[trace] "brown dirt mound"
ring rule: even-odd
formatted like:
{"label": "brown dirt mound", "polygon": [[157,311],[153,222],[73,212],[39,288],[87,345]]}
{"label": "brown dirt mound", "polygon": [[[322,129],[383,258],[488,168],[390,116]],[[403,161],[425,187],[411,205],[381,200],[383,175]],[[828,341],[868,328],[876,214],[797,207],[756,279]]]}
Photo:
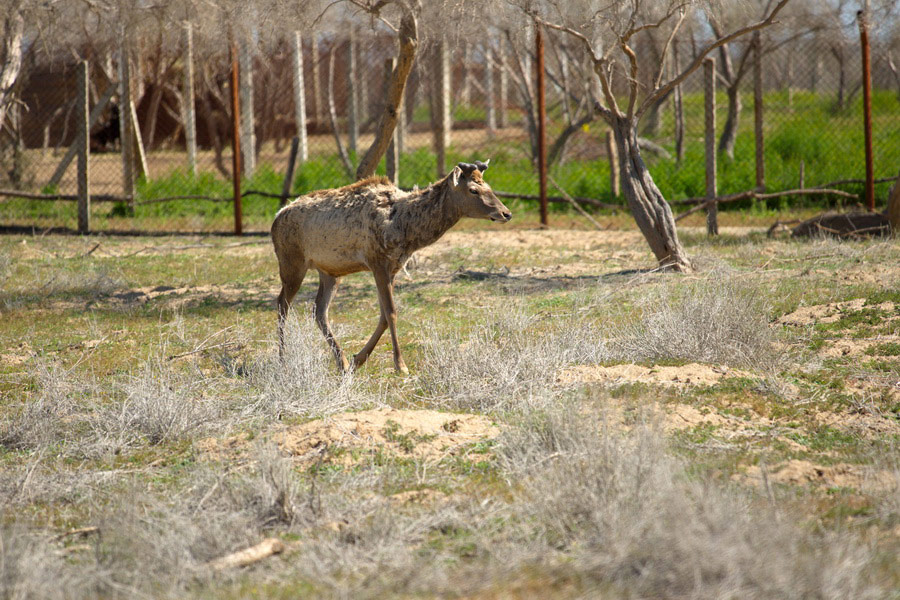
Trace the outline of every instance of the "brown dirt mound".
{"label": "brown dirt mound", "polygon": [[891,312],[895,310],[894,302],[886,302],[876,305],[866,307],[866,298],[857,298],[849,301],[802,307],[793,312],[783,316],[776,320],[778,324],[790,326],[804,326],[819,323],[829,323],[838,321],[844,314],[860,311],[865,307],[878,309]]}
{"label": "brown dirt mound", "polygon": [[[805,460],[794,459],[783,464],[767,469],[767,479],[773,483],[816,487],[822,489],[826,489],[839,487],[861,489],[865,488],[873,491],[889,489],[896,484],[893,475],[886,471],[878,471],[860,465],[840,464],[826,466],[818,465]],[[763,472],[759,466],[754,465],[749,467],[743,475],[735,475],[735,479],[759,485],[763,483]]]}
{"label": "brown dirt mound", "polygon": [[[382,408],[360,412],[344,413],[279,430],[270,436],[279,449],[301,464],[308,464],[320,461],[331,464],[351,465],[363,462],[379,453],[428,461],[438,461],[447,456],[456,454],[472,443],[496,437],[501,430],[488,418],[478,415],[440,412],[428,410],[407,410]],[[229,454],[238,453],[247,448],[250,442],[246,434],[223,440],[209,439],[197,443],[201,451],[214,458],[223,458]]]}
{"label": "brown dirt mound", "polygon": [[670,386],[709,386],[717,384],[725,377],[745,377],[750,375],[746,372],[730,369],[724,366],[713,366],[696,363],[691,363],[680,366],[657,366],[647,367],[631,364],[604,366],[577,366],[560,372],[556,381],[565,385],[596,382],[613,384],[642,383]]}

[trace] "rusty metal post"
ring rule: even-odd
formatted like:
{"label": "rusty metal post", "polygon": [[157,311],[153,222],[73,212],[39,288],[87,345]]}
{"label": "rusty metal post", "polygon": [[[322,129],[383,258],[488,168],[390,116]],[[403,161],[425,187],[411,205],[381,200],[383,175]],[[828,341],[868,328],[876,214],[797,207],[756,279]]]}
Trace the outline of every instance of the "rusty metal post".
{"label": "rusty metal post", "polygon": [[536,58],[536,77],[538,112],[538,159],[539,181],[540,211],[540,220],[543,227],[548,227],[547,171],[546,158],[546,102],[544,74],[544,44],[542,27],[535,22]]}
{"label": "rusty metal post", "polygon": [[865,169],[866,175],[865,190],[866,204],[869,211],[875,212],[874,173],[872,139],[872,120],[871,89],[872,85],[870,48],[868,34],[868,15],[866,11],[858,11],[857,16],[859,28],[862,53],[863,83],[864,126],[865,140]]}
{"label": "rusty metal post", "polygon": [[764,129],[764,113],[762,75],[762,49],[760,33],[756,31],[753,35],[754,58],[753,69],[754,93],[754,127],[756,170],[756,190],[762,192],[765,188]]}
{"label": "rusty metal post", "polygon": [[231,56],[231,88],[232,96],[231,100],[232,106],[232,144],[233,148],[232,167],[234,213],[234,235],[242,235],[241,168],[240,123],[239,76],[238,55],[236,43],[232,37],[230,52]]}

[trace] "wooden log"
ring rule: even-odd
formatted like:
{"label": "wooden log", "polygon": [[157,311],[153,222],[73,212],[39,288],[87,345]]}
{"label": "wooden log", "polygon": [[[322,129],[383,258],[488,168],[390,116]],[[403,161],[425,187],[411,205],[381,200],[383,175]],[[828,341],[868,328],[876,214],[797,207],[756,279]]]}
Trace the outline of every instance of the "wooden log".
{"label": "wooden log", "polygon": [[791,237],[815,237],[820,236],[844,238],[879,236],[885,236],[890,235],[891,227],[886,215],[879,213],[858,212],[845,214],[831,213],[826,213],[805,221],[794,227],[791,233]]}
{"label": "wooden log", "polygon": [[766,193],[760,193],[754,190],[747,191],[718,197],[712,199],[704,198],[694,198],[673,202],[673,204],[697,204],[694,207],[678,215],[674,220],[678,221],[706,207],[707,203],[714,202],[718,204],[728,203],[748,199],[769,199],[787,196],[814,195],[832,195],[854,199],[859,199],[856,195],[840,190],[813,188],[811,189],[802,189],[788,190],[780,192]]}
{"label": "wooden log", "polygon": [[276,538],[268,538],[251,547],[232,553],[209,562],[209,567],[217,571],[225,570],[247,566],[260,561],[273,555],[282,553],[285,549],[284,543],[280,540]]}

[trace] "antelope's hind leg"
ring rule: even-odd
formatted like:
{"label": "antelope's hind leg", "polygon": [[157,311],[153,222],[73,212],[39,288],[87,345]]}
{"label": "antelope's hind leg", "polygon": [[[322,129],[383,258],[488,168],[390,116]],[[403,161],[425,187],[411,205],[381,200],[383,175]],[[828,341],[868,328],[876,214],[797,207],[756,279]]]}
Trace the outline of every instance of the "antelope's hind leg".
{"label": "antelope's hind leg", "polygon": [[277,300],[278,320],[279,356],[283,358],[284,354],[284,329],[286,317],[292,302],[303,282],[307,269],[303,267],[299,269],[292,269],[284,267],[280,269],[280,276],[282,283],[282,288]]}
{"label": "antelope's hind leg", "polygon": [[390,330],[393,348],[393,354],[395,369],[399,372],[405,374],[409,373],[408,369],[401,355],[399,341],[396,329],[397,313],[396,307],[393,296],[393,275],[386,269],[383,268],[373,269],[382,313],[382,320],[386,322]]}
{"label": "antelope's hind leg", "polygon": [[320,270],[319,273],[320,282],[315,304],[315,318],[316,322],[326,339],[334,355],[338,368],[343,372],[349,371],[349,364],[330,327],[328,316],[328,309],[337,287],[338,279]]}

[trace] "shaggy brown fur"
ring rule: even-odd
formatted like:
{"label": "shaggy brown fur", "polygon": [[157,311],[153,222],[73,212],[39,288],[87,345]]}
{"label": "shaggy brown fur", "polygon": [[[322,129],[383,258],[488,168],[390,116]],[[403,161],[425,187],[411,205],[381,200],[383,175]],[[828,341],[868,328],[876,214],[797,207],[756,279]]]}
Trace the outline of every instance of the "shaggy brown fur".
{"label": "shaggy brown fur", "polygon": [[271,232],[282,284],[278,302],[280,347],[283,353],[283,330],[285,317],[309,267],[319,271],[320,282],[315,305],[315,318],[333,352],[339,368],[346,371],[351,367],[332,332],[328,320],[328,307],[341,276],[360,271],[372,271],[376,282],[381,310],[378,326],[366,345],[353,359],[354,369],[364,363],[386,328],[390,328],[396,370],[406,373],[407,369],[402,359],[396,332],[396,310],[393,298],[393,281],[396,274],[415,251],[434,242],[463,217],[484,218],[506,223],[512,215],[494,194],[481,175],[488,165],[460,163],[448,176],[423,190],[402,192],[383,177],[374,177],[337,189],[316,191],[299,198],[276,214]]}

